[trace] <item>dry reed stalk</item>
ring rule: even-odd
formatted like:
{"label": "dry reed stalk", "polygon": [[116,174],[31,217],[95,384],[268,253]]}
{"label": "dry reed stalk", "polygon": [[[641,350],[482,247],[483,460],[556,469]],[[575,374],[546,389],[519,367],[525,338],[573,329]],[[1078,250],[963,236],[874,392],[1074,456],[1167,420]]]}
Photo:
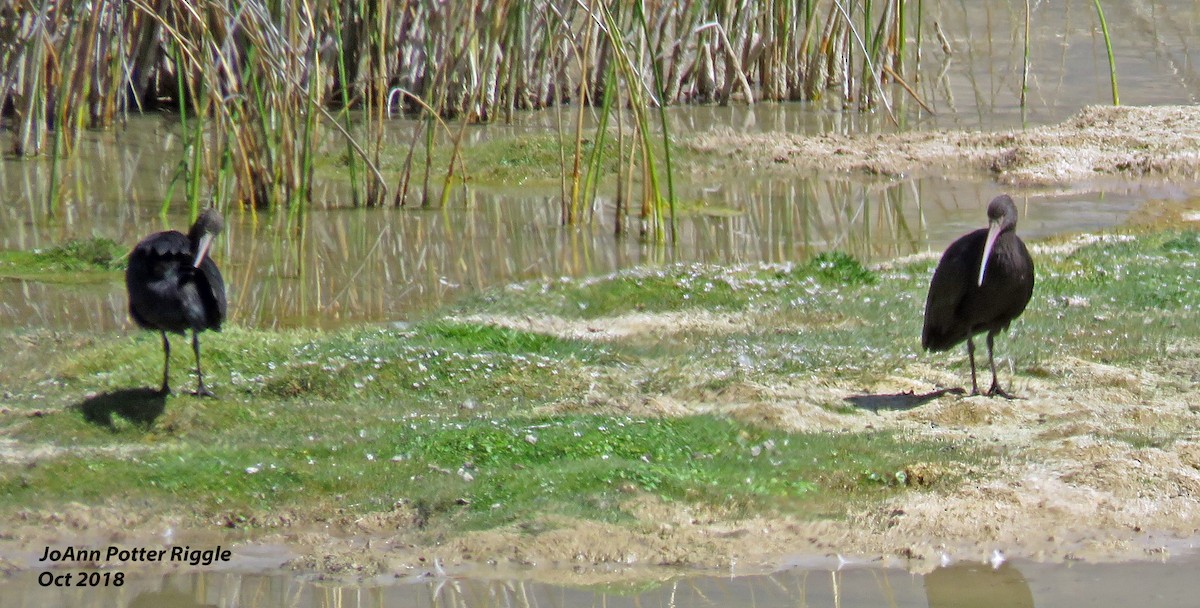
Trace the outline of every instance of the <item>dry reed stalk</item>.
{"label": "dry reed stalk", "polygon": [[[345,163],[354,186],[356,204],[380,205],[390,194],[379,168],[387,154],[385,132],[394,111],[426,118],[426,163],[435,142],[432,121],[455,117],[465,122],[512,119],[516,111],[576,103],[567,220],[580,221],[595,192],[590,173],[602,166],[594,159],[583,162],[583,108],[596,106],[604,125],[612,108],[628,108],[630,144],[617,146],[649,180],[649,226],[661,226],[662,204],[670,205],[669,149],[655,142],[665,124],[652,116],[655,108],[683,102],[821,99],[831,88],[866,111],[887,102],[882,85],[885,76],[901,74],[905,59],[911,29],[919,33],[923,16],[920,2],[914,15],[903,0],[848,2],[844,0],[637,0],[467,0],[463,2],[279,0],[12,0],[0,9],[0,90],[12,119],[11,150],[24,155],[70,151],[81,128],[110,126],[121,114],[163,104],[195,119],[186,121],[188,147],[179,172],[193,201],[203,193],[226,196],[254,207],[303,204],[310,198],[317,144],[330,135],[346,140]],[[456,149],[445,170],[440,200],[444,203],[461,162]],[[407,161],[392,200],[402,204],[409,190],[412,163]],[[429,171],[425,168],[423,204],[430,204]],[[456,148],[463,141],[461,125],[451,141]],[[666,177],[666,202],[658,183]]]}

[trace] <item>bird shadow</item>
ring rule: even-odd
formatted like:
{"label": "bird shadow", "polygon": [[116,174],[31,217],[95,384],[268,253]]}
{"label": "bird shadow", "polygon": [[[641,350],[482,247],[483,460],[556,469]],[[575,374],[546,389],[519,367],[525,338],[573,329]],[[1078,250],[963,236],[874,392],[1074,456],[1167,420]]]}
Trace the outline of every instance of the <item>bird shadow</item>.
{"label": "bird shadow", "polygon": [[142,427],[149,427],[164,412],[167,395],[159,390],[147,388],[124,389],[103,393],[87,398],[74,406],[82,412],[85,419],[92,423],[114,429],[113,419],[114,415]]}
{"label": "bird shadow", "polygon": [[858,408],[875,412],[882,410],[904,411],[913,409],[947,394],[965,395],[967,391],[960,387],[940,389],[922,394],[917,394],[912,391],[906,391],[901,393],[856,395],[844,398],[848,402]]}

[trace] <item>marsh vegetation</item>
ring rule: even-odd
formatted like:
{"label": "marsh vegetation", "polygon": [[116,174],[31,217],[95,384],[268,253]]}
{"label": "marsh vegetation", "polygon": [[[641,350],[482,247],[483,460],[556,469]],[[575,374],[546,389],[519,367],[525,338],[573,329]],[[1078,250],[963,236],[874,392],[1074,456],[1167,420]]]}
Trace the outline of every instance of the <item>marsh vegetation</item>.
{"label": "marsh vegetation", "polygon": [[[613,230],[622,233],[631,215],[642,238],[673,238],[676,199],[671,139],[664,108],[677,103],[753,104],[764,101],[806,101],[859,112],[880,112],[898,125],[900,114],[931,114],[929,98],[949,95],[919,84],[938,80],[954,50],[939,22],[943,9],[908,0],[725,2],[567,2],[552,0],[476,0],[441,4],[303,1],[297,4],[260,0],[41,2],[15,0],[6,4],[0,26],[0,95],[11,132],[8,148],[16,155],[63,157],[75,149],[85,128],[112,128],[132,113],[164,108],[178,112],[183,144],[172,180],[193,212],[202,199],[298,212],[313,202],[315,171],[325,153],[319,142],[332,141],[355,206],[445,205],[454,189],[472,176],[461,152],[466,131],[475,122],[512,121],[518,112],[548,108],[555,112],[560,222],[573,225],[589,218],[602,184],[615,198]],[[394,115],[412,118],[411,138],[399,146],[384,140]],[[1024,108],[1029,72],[1029,11],[1026,7],[1021,102]],[[434,162],[434,145],[440,140],[450,151]],[[47,203],[53,208],[63,191],[52,187]],[[51,170],[51,185],[62,177]]]}
{"label": "marsh vegetation", "polygon": [[[920,4],[897,0],[846,4],[839,1],[632,3],[487,0],[458,3],[302,2],[296,5],[260,0],[207,0],[197,3],[103,1],[91,3],[17,1],[8,5],[0,59],[4,98],[14,120],[11,150],[18,155],[63,154],[73,149],[81,128],[113,126],[126,113],[164,106],[179,110],[188,144],[180,163],[179,180],[194,205],[202,190],[215,198],[260,207],[310,203],[317,138],[333,135],[341,140],[356,205],[406,204],[411,194],[424,206],[447,194],[466,169],[457,153],[466,124],[512,117],[516,111],[573,105],[560,115],[564,223],[578,222],[597,185],[602,146],[612,137],[629,210],[639,208],[644,230],[663,235],[663,215],[673,202],[670,148],[661,109],[673,103],[816,99],[837,88],[845,102],[867,110],[881,104],[891,114],[884,82],[904,82],[903,73],[915,74],[924,31]],[[395,113],[421,118],[396,183],[380,172],[384,123]],[[452,140],[455,152],[442,166],[439,189],[431,191],[430,147],[439,130]],[[599,117],[590,134],[583,131],[585,112]],[[585,151],[585,138],[598,146]],[[457,117],[459,128],[443,122]]]}
{"label": "marsh vegetation", "polygon": [[[521,284],[487,293],[408,327],[366,327],[332,332],[229,329],[207,349],[210,378],[225,397],[219,404],[184,396],[167,398],[136,388],[156,381],[158,341],[152,336],[78,338],[37,331],[14,334],[37,367],[5,369],[4,451],[16,465],[0,472],[0,514],[30,521],[52,516],[60,504],[80,504],[101,523],[113,514],[145,526],[167,513],[195,526],[229,526],[257,534],[280,532],[317,519],[340,527],[367,518],[417,544],[470,530],[524,530],[534,538],[569,521],[596,522],[641,534],[647,529],[645,502],[704,511],[720,521],[802,514],[802,521],[839,521],[884,499],[955,492],[960,482],[993,483],[996,463],[1023,463],[1022,453],[953,435],[918,433],[903,424],[906,410],[940,396],[922,373],[953,381],[965,372],[965,358],[936,373],[917,351],[918,314],[932,258],[871,270],[844,255],[827,255],[802,265],[694,266],[620,273],[588,280]],[[1142,374],[1183,366],[1199,335],[1195,312],[1197,232],[1146,232],[1039,246],[1039,292],[1001,353],[1016,393],[1034,393],[1031,414],[1060,398],[1047,383],[1068,361],[1088,360]],[[1155,424],[1161,433],[1148,440],[1138,430],[1138,417],[1111,420],[1112,441],[1138,451],[1180,445],[1187,413]],[[1091,407],[1140,388],[1114,376],[1091,388],[1107,391]],[[943,419],[944,425],[992,425],[990,402],[971,419]],[[944,404],[915,416],[960,416],[957,406]],[[902,377],[917,393],[879,394]],[[1154,398],[1165,398],[1181,388],[1164,377]],[[619,335],[601,329],[618,318],[633,328]],[[1048,427],[1071,433],[1077,412]]]}

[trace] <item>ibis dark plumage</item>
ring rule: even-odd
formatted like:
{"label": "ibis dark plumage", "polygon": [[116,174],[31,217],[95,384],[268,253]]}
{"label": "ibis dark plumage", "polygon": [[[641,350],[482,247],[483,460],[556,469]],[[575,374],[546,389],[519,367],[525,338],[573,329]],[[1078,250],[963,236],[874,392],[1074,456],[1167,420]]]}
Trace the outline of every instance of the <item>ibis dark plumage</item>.
{"label": "ibis dark plumage", "polygon": [[223,277],[209,253],[213,238],[223,230],[223,218],[216,209],[210,208],[201,213],[187,235],[173,230],[154,233],[141,240],[131,252],[125,278],[131,316],[139,327],[161,332],[164,351],[164,366],[161,392],[169,392],[169,367],[170,347],[167,332],[183,335],[190,329],[198,379],[197,395],[214,396],[205,386],[200,363],[200,348],[198,334],[206,329],[219,330],[226,315],[227,305]]}
{"label": "ibis dark plumage", "polygon": [[1034,285],[1034,265],[1026,246],[1016,234],[1017,210],[1010,196],[1002,195],[993,199],[988,206],[989,228],[973,231],[957,239],[946,249],[932,277],[926,304],[922,337],[922,348],[931,351],[945,351],[966,340],[971,365],[972,394],[979,394],[976,376],[973,336],[985,331],[992,379],[987,395],[1012,397],[1000,387],[996,374],[993,352],[994,335],[1006,330],[1012,321],[1022,314],[1031,298]]}

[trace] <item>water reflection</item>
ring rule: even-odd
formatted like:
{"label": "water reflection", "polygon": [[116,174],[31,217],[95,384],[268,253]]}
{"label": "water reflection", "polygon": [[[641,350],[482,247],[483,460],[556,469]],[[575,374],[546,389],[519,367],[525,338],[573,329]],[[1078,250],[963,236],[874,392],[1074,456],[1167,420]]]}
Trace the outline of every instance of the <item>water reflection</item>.
{"label": "water reflection", "polygon": [[1005,562],[994,568],[990,564],[976,563],[961,563],[939,568],[924,576],[924,586],[930,608],[1032,608],[1035,603],[1028,583],[1020,571],[1010,563]]}
{"label": "water reflection", "polygon": [[583,587],[509,579],[437,577],[392,578],[356,584],[317,581],[287,574],[259,574],[213,571],[197,573],[129,577],[122,587],[99,589],[59,589],[39,587],[36,573],[19,573],[0,583],[0,608],[28,608],[54,605],[68,608],[156,606],[162,608],[233,607],[360,608],[384,606],[483,608],[593,606],[610,608],[659,606],[686,607],[742,606],[762,608],[891,606],[895,608],[1012,607],[1064,608],[1086,605],[1096,608],[1113,608],[1145,604],[1149,597],[1158,608],[1192,606],[1200,586],[1192,575],[1200,561],[1193,555],[1158,563],[1140,562],[1110,564],[1006,562],[995,568],[988,564],[961,562],[920,575],[899,568],[852,566],[834,570],[812,567],[795,568],[766,575],[735,577],[692,576],[613,587]]}
{"label": "water reflection", "polygon": [[[226,213],[227,226],[213,253],[227,279],[232,322],[259,327],[322,326],[408,318],[466,294],[515,281],[600,274],[638,265],[691,261],[721,264],[802,261],[821,251],[840,249],[868,261],[939,249],[956,236],[981,224],[983,202],[1000,192],[995,185],[932,178],[884,180],[832,177],[745,176],[679,186],[683,209],[678,246],[667,248],[613,235],[612,199],[603,199],[595,210],[595,221],[585,226],[561,227],[558,206],[544,193],[470,190],[444,209],[318,209],[306,214],[298,225],[286,215],[233,210]],[[32,249],[56,245],[72,238],[104,236],[130,245],[152,230],[186,227],[189,218],[180,210],[161,221],[154,191],[129,201],[117,202],[117,191],[131,189],[96,175],[96,187],[61,203],[51,215],[20,205],[0,207],[0,249]],[[123,284],[116,274],[113,281],[96,285],[68,285],[0,279],[0,328],[129,329]],[[1045,199],[1033,197],[1022,202],[1021,232],[1027,237],[1119,224],[1146,195],[1142,191],[1098,195],[1088,192]],[[40,200],[43,192],[31,185],[30,200]]]}

